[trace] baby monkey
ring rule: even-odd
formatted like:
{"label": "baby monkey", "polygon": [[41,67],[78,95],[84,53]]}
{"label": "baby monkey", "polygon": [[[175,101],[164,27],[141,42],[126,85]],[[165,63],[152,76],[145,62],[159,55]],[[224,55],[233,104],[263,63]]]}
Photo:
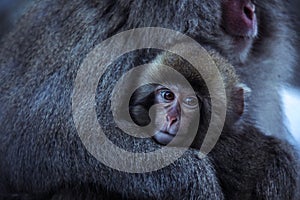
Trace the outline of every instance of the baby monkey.
{"label": "baby monkey", "polygon": [[[154,126],[149,131],[155,134],[150,133],[149,135],[153,135],[153,139],[158,143],[162,145],[168,145],[169,143],[172,145],[179,146],[184,145],[184,138],[189,136],[190,131],[189,127],[194,125],[198,126],[197,114],[199,113],[199,104],[198,99],[195,93],[187,87],[184,87],[177,84],[173,84],[168,86],[157,84],[149,84],[143,86],[136,90],[131,99],[129,112],[134,122],[141,126],[145,126],[149,124],[153,118],[154,122]],[[151,118],[150,120],[149,114]]]}
{"label": "baby monkey", "polygon": [[[233,67],[216,53],[212,52],[210,54],[216,65],[222,77],[226,98],[226,115],[224,126],[216,144],[208,155],[212,161],[225,196],[229,199],[296,199],[297,192],[298,172],[299,167],[297,154],[290,145],[273,137],[264,135],[251,121],[245,121],[242,115],[245,108],[245,97],[250,90],[244,85],[240,83]],[[206,73],[205,81],[198,71],[182,58],[170,53],[165,53],[160,56],[145,70],[140,79],[153,81],[158,80],[167,80],[161,84],[147,84],[136,90],[131,99],[129,105],[130,114],[134,122],[141,126],[145,126],[153,120],[154,125],[152,137],[157,144],[175,146],[188,145],[187,141],[192,140],[190,147],[200,149],[205,140],[207,130],[211,123],[212,109],[212,98],[208,89],[207,85],[216,81],[216,74]],[[184,81],[177,77],[172,79],[173,74],[166,72],[164,67],[158,65],[165,65],[180,73],[188,82],[191,87],[183,86]],[[191,130],[197,126],[196,136],[191,136]],[[219,106],[225,106],[221,102]]]}
{"label": "baby monkey", "polygon": [[[186,61],[178,56],[170,53],[165,53],[154,60],[152,64],[145,69],[141,75],[140,82],[141,87],[136,90],[132,96],[129,105],[129,110],[131,117],[135,123],[141,126],[149,125],[152,118],[154,125],[149,131],[154,133],[149,133],[158,144],[165,145],[185,146],[190,138],[195,137],[191,146],[199,149],[205,137],[211,118],[211,98],[207,84],[211,85],[218,86],[216,78],[217,74],[213,74],[208,67],[209,73],[205,72],[205,76],[212,76],[204,80],[200,73]],[[210,54],[216,64],[222,81],[221,86],[225,88],[225,93],[222,93],[219,87],[212,88],[217,92],[220,102],[215,106],[220,107],[220,106],[227,107],[227,113],[224,130],[228,127],[233,127],[241,117],[244,110],[244,96],[251,90],[243,84],[240,84],[233,67],[226,62],[215,53]],[[151,82],[154,84],[149,84],[143,85],[143,82]],[[190,134],[196,130],[197,134]],[[225,103],[220,100],[224,98]]]}

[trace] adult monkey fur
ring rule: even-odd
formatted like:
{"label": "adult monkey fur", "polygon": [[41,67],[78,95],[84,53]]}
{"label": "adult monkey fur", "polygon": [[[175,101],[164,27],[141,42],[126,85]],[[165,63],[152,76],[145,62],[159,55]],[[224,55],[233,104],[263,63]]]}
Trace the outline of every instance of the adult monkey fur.
{"label": "adult monkey fur", "polygon": [[[291,28],[288,6],[288,2],[281,0],[271,1],[267,0],[254,2],[255,6],[249,4],[250,0],[217,0],[212,2],[206,1],[196,1],[188,2],[183,0],[178,2],[138,1],[106,1],[92,1],[67,2],[58,2],[28,3],[29,5],[34,4],[32,10],[28,9],[25,19],[20,20],[19,25],[14,26],[16,35],[12,33],[4,38],[3,41],[14,41],[26,32],[34,31],[36,35],[50,35],[42,33],[45,27],[51,28],[52,32],[56,32],[56,37],[62,38],[58,41],[48,38],[42,43],[55,43],[61,46],[68,43],[68,46],[81,46],[85,51],[79,53],[84,56],[89,47],[99,43],[104,39],[121,31],[137,27],[154,26],[169,28],[187,34],[195,39],[208,49],[212,48],[217,50],[233,64],[241,78],[252,90],[252,96],[250,100],[250,108],[245,115],[246,120],[254,119],[256,124],[263,129],[266,134],[271,134],[293,141],[284,124],[284,118],[281,106],[280,90],[286,83],[292,74],[295,57],[294,48],[291,44],[295,35]],[[82,43],[74,44],[69,43],[75,38],[79,41],[81,37],[91,39],[86,48]],[[29,30],[32,24],[42,30]],[[26,43],[33,47],[30,41],[22,41],[25,50]],[[59,16],[52,17],[56,11],[60,12]],[[74,27],[74,31],[66,32],[70,27]],[[89,10],[88,15],[83,10]],[[74,38],[68,40],[64,37]],[[33,35],[30,40],[35,40]],[[10,43],[7,48],[11,49]],[[258,102],[269,102],[264,104]],[[149,8],[154,11],[149,12]],[[35,22],[38,19],[42,21]]]}
{"label": "adult monkey fur", "polygon": [[[284,134],[285,130],[282,124],[279,97],[276,90],[283,81],[289,76],[294,53],[289,41],[291,33],[287,24],[288,16],[284,14],[285,2],[260,1],[256,8],[259,38],[241,38],[249,44],[248,48],[236,50],[237,45],[233,44],[235,36],[226,33],[223,21],[221,1],[182,1],[172,2],[150,1],[85,1],[37,1],[20,20],[11,32],[2,38],[0,51],[1,75],[0,82],[1,92],[0,137],[1,143],[0,152],[1,156],[0,169],[0,193],[6,195],[36,195],[41,198],[45,196],[64,197],[72,196],[92,198],[93,193],[103,197],[160,198],[185,198],[200,197],[207,199],[223,198],[223,194],[214,173],[214,169],[208,159],[199,160],[196,151],[191,150],[174,164],[157,172],[148,174],[128,174],[110,170],[92,157],[85,149],[77,135],[72,119],[71,106],[71,94],[76,73],[85,56],[98,44],[105,39],[119,32],[136,27],[157,26],[177,30],[192,37],[208,49],[213,48],[234,64],[242,78],[252,89],[252,100],[249,105],[249,114],[273,134]],[[146,55],[132,53],[118,61],[113,68],[113,77],[106,76],[100,84],[108,85],[115,80],[123,73],[136,64],[142,64],[153,59],[155,55]],[[267,107],[260,102],[274,102],[271,110],[263,111]],[[161,181],[168,179],[175,168],[176,173],[170,181]],[[97,101],[104,105],[102,99],[104,94],[99,94]],[[109,107],[99,109],[104,113],[109,113]],[[153,146],[152,141],[147,140],[143,143]],[[105,131],[113,127],[110,121]],[[99,124],[106,122],[99,116]]]}

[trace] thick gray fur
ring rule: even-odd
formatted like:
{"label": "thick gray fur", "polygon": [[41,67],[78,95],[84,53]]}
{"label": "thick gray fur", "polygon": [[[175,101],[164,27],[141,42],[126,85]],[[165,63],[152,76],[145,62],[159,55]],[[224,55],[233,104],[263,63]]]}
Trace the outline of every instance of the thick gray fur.
{"label": "thick gray fur", "polygon": [[[224,199],[224,195],[211,160],[198,158],[198,151],[191,149],[180,159],[170,166],[155,172],[143,174],[130,174],[116,171],[104,166],[88,153],[78,137],[72,117],[71,106],[71,96],[76,73],[85,56],[98,44],[105,39],[119,32],[137,27],[156,26],[177,30],[192,37],[208,49],[215,49],[234,65],[244,81],[252,90],[248,113],[267,133],[285,137],[286,131],[282,121],[282,114],[278,92],[280,86],[291,74],[294,55],[294,51],[290,43],[293,34],[288,27],[288,17],[284,14],[285,2],[266,0],[258,2],[257,10],[261,24],[259,34],[249,56],[232,54],[230,42],[231,38],[221,29],[221,5],[220,0],[191,1],[187,0],[170,1],[146,0],[76,0],[72,1],[62,0],[47,0],[45,1],[36,1],[19,20],[10,32],[1,37],[0,48],[0,199],[44,199],[48,198],[59,199],[108,199],[125,198],[134,199]],[[98,83],[110,90],[115,80],[137,63],[143,63],[155,57],[155,54],[146,58],[133,54],[116,62],[111,72]],[[104,99],[107,94],[99,93],[96,103],[103,105],[98,111],[99,123],[103,123],[112,134],[122,134],[111,120],[111,116],[101,116],[110,112],[109,107]],[[147,150],[156,147],[152,141],[147,140],[142,143]],[[260,192],[267,199],[271,199],[275,194],[269,191]],[[294,185],[283,194],[290,198]],[[282,153],[285,149],[280,147],[279,154],[286,158]],[[286,162],[287,171],[292,170]],[[129,149],[130,145],[123,147]]]}

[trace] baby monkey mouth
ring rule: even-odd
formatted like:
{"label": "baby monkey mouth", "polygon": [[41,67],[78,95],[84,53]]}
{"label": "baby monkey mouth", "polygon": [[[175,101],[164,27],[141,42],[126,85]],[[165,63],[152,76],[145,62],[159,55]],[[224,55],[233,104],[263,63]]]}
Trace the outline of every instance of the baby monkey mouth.
{"label": "baby monkey mouth", "polygon": [[167,131],[163,131],[159,130],[161,131],[157,131],[153,137],[156,142],[162,145],[166,145],[172,141],[176,135],[177,134],[173,135],[175,134],[171,134]]}
{"label": "baby monkey mouth", "polygon": [[153,137],[154,140],[158,143],[162,145],[167,145],[173,140],[177,140],[173,142],[172,142],[171,146],[174,142],[174,145],[178,146],[183,140],[184,142],[184,134],[180,134],[176,132],[175,133],[171,133],[167,131],[159,130],[161,131],[156,131],[155,135]]}

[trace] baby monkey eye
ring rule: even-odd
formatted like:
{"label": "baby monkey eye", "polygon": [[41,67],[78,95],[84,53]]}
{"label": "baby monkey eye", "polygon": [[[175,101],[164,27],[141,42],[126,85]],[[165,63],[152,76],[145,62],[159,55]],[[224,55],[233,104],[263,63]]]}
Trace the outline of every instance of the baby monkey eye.
{"label": "baby monkey eye", "polygon": [[198,105],[198,99],[195,97],[191,96],[186,98],[185,98],[183,102],[184,102],[184,104],[188,105],[186,106],[194,107]]}
{"label": "baby monkey eye", "polygon": [[165,89],[166,90],[162,90],[160,93],[161,97],[166,100],[171,101],[175,99],[175,94],[169,90]]}

